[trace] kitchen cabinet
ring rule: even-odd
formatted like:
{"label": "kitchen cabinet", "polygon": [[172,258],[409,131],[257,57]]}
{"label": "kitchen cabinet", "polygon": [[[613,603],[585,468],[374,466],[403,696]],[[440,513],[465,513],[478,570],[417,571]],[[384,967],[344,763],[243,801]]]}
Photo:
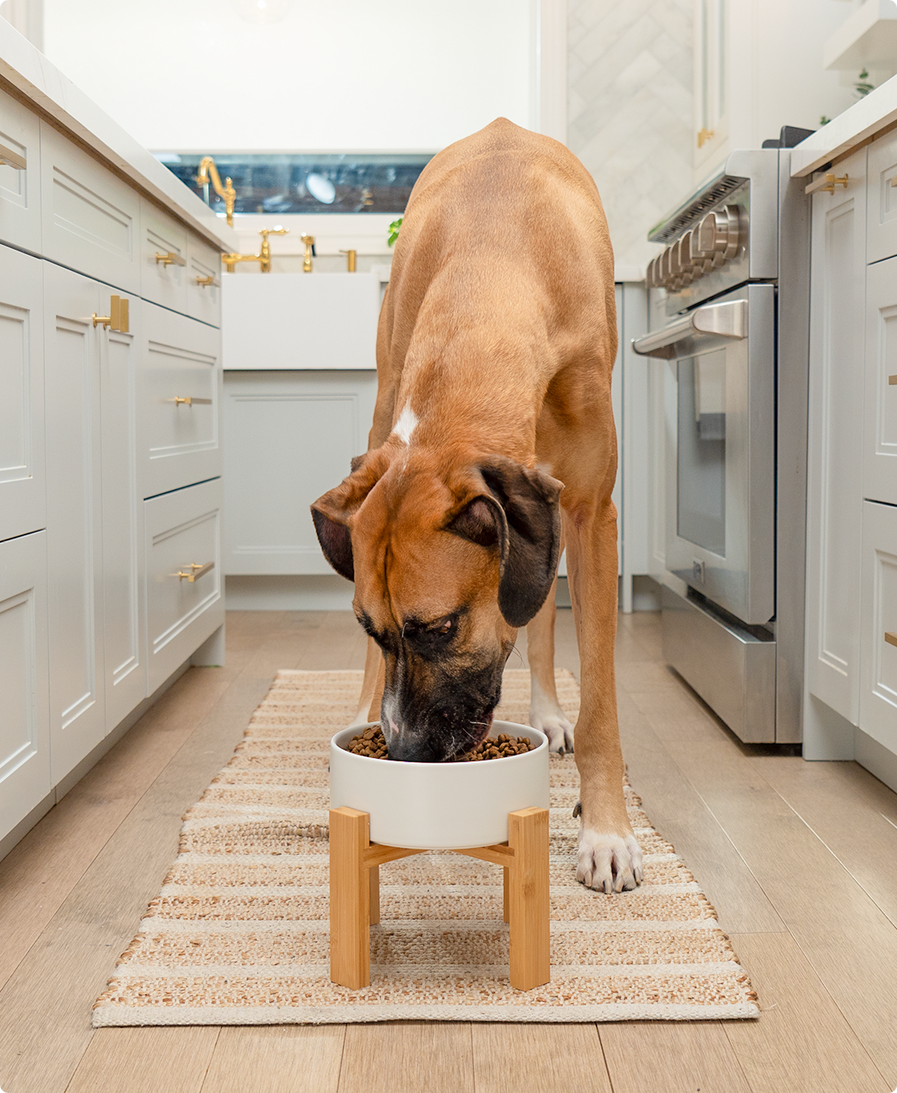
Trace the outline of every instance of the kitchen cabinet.
{"label": "kitchen cabinet", "polygon": [[52,791],[47,679],[47,577],[46,532],[41,531],[0,542],[0,694],[4,700],[0,722],[0,835],[4,835],[22,821]]}
{"label": "kitchen cabinet", "polygon": [[366,451],[376,395],[376,372],[368,371],[325,371],[227,372],[223,423],[226,439],[224,471],[226,515],[224,534],[225,573],[229,575],[316,575],[333,573],[320,550],[310,516],[310,504],[349,474],[351,458]]}
{"label": "kitchen cabinet", "polygon": [[851,89],[841,84],[839,74],[823,70],[820,60],[824,43],[843,18],[843,6],[839,0],[795,0],[786,6],[775,0],[755,0],[751,4],[731,0],[694,0],[694,181],[697,186],[720,168],[731,150],[761,147],[763,140],[777,138],[784,125],[816,130],[823,114],[834,117],[852,102]]}
{"label": "kitchen cabinet", "polygon": [[49,563],[52,772],[55,785],[146,695],[139,511],[136,487],[136,378],[141,314],[139,300],[130,298],[130,333],[115,331],[93,321],[93,315],[110,316],[109,287],[50,263],[44,263],[45,346],[48,494],[48,559]]}
{"label": "kitchen cabinet", "polygon": [[805,755],[809,758],[856,759],[897,789],[897,284],[897,212],[889,180],[897,175],[897,144],[889,133],[823,170],[836,181],[833,193],[816,193],[813,198],[807,574],[807,699],[805,703]]}
{"label": "kitchen cabinet", "polygon": [[[152,696],[189,662],[220,661],[224,611],[220,588],[220,305],[218,254],[233,245],[229,232],[216,250],[220,228],[201,230],[206,208],[185,190],[161,209],[158,194],[172,188],[168,172],[69,87],[65,99],[83,115],[74,118],[53,98],[57,85],[51,68],[37,53],[19,91],[25,101],[34,87],[41,91],[40,111],[0,91],[0,710],[0,856],[147,707]],[[83,121],[89,115],[104,135],[97,139]]]}
{"label": "kitchen cabinet", "polygon": [[857,724],[859,709],[859,603],[862,518],[863,417],[864,293],[866,266],[866,185],[864,148],[838,165],[837,175],[847,179],[847,185],[814,194],[812,211],[808,451],[807,593],[806,668],[808,691],[853,724]]}
{"label": "kitchen cabinet", "polygon": [[0,244],[0,541],[42,528],[46,522],[43,391],[42,265],[39,260]]}

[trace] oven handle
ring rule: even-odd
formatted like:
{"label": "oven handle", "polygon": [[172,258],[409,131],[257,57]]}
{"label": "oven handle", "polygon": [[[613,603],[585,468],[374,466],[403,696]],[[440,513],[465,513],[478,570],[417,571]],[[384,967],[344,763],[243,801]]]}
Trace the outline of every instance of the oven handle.
{"label": "oven handle", "polygon": [[636,354],[666,359],[672,359],[681,355],[675,350],[678,343],[703,337],[721,337],[731,339],[744,339],[747,335],[747,300],[737,300],[702,306],[661,330],[632,340],[632,348]]}

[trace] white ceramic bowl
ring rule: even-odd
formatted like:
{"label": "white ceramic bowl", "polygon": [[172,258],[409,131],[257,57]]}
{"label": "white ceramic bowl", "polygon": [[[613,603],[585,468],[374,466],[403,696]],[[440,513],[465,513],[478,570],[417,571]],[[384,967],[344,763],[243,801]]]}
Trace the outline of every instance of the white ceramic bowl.
{"label": "white ceramic bowl", "polygon": [[525,736],[539,745],[529,752],[505,758],[473,762],[441,763],[399,762],[357,755],[344,749],[367,725],[344,729],[332,738],[330,753],[330,807],[350,807],[370,814],[370,841],[397,847],[421,849],[458,849],[490,845],[508,840],[508,813],[528,807],[549,807],[548,741],[544,733],[531,727],[495,720],[489,735]]}

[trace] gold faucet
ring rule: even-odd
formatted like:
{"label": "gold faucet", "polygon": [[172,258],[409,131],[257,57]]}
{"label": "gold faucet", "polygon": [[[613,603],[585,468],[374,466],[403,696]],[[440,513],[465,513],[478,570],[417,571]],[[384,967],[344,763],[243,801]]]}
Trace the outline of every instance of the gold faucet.
{"label": "gold faucet", "polygon": [[216,192],[225,202],[226,218],[227,224],[232,227],[236,193],[230,177],[226,177],[225,186],[222,187],[219,174],[212,156],[207,156],[202,158],[195,181],[204,187],[204,198],[209,204],[208,188],[210,181]]}
{"label": "gold faucet", "polygon": [[262,242],[259,253],[255,255],[242,255],[238,253],[223,254],[222,258],[227,272],[232,273],[237,263],[247,261],[260,261],[260,271],[265,274],[271,271],[271,252],[268,236],[273,235],[284,235],[289,233],[289,229],[278,226],[273,229],[262,229],[259,233],[262,237]]}
{"label": "gold faucet", "polygon": [[302,234],[301,240],[305,246],[305,252],[303,262],[303,272],[312,272],[312,259],[315,240],[313,236],[306,234]]}

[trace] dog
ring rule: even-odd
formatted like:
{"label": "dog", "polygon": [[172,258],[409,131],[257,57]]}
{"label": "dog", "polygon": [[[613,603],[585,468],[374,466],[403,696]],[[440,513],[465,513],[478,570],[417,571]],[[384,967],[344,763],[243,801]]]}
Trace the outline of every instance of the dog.
{"label": "dog", "polygon": [[518,627],[527,626],[532,685],[530,723],[546,732],[553,751],[573,750],[574,732],[558,703],[554,680],[554,593],[558,558],[564,545],[581,662],[581,709],[575,729],[575,759],[581,780],[577,878],[588,887],[606,892],[634,889],[642,880],[642,856],[625,811],[614,674],[617,585],[616,511],[610,496],[616,477],[616,436],[611,403],[611,374],[617,342],[612,249],[598,190],[582,164],[562,144],[501,119],[438,153],[419,176],[406,207],[379,321],[377,340],[378,391],[367,453],[353,460],[349,477],[312,504],[312,515],[322,551],[336,572],[355,582],[354,611],[370,638],[358,721],[380,720],[392,760],[441,761],[474,747],[487,735]]}

